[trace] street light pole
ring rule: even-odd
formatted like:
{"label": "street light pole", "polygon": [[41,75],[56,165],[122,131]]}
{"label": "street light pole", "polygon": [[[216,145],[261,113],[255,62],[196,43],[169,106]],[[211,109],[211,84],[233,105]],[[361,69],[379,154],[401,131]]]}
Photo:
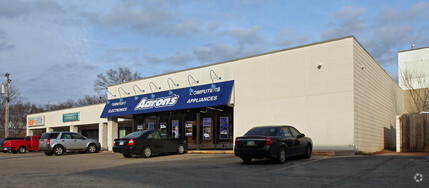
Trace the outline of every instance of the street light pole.
{"label": "street light pole", "polygon": [[7,72],[5,75],[6,79],[5,88],[5,138],[7,138],[9,134],[8,128],[9,118],[9,105],[8,107],[9,98],[8,85],[11,80],[9,80],[9,75],[11,75]]}

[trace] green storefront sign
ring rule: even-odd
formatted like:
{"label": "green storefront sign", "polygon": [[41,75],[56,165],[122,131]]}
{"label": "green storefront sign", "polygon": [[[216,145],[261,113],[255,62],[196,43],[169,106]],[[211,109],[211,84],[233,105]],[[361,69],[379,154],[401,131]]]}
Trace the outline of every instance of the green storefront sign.
{"label": "green storefront sign", "polygon": [[80,120],[79,119],[79,113],[77,112],[73,113],[71,113],[63,114],[63,122],[76,121]]}

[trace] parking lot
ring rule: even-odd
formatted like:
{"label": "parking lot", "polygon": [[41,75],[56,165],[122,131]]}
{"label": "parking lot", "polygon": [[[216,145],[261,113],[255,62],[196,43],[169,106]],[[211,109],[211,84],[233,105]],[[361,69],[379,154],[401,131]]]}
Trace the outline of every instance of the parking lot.
{"label": "parking lot", "polygon": [[[92,154],[66,154],[62,156],[46,156],[41,152],[20,154],[0,153],[0,181],[2,187],[27,187],[62,186],[113,187],[259,187],[284,187],[289,186],[298,187],[343,187],[347,186],[358,187],[366,186],[379,187],[402,187],[407,186],[424,187],[429,185],[429,156],[396,156],[388,155],[366,156],[313,156],[309,159],[290,159],[284,164],[279,165],[267,160],[255,160],[249,165],[242,164],[240,159],[230,154],[192,154],[156,156],[148,159],[140,157],[125,158],[121,155],[108,152],[103,152]],[[416,176],[418,180],[423,180],[417,183],[414,177],[418,173],[424,177]]]}

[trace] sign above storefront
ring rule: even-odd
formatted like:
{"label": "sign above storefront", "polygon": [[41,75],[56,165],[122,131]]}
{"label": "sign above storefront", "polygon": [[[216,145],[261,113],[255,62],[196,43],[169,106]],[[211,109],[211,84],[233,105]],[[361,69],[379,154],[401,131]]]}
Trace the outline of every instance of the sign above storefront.
{"label": "sign above storefront", "polygon": [[71,113],[63,114],[63,122],[76,121],[80,120],[79,119],[79,113],[77,112],[73,113]]}
{"label": "sign above storefront", "polygon": [[27,120],[27,126],[40,126],[44,125],[44,116],[35,116],[33,117],[28,117]]}
{"label": "sign above storefront", "polygon": [[172,90],[172,92],[166,91],[150,94],[136,96],[119,99],[112,99],[107,102],[101,115],[102,118],[107,117],[112,117],[136,114],[140,114],[154,112],[198,108],[202,107],[226,105],[229,101],[234,81],[223,82],[215,83],[214,89],[211,84],[204,85]]}

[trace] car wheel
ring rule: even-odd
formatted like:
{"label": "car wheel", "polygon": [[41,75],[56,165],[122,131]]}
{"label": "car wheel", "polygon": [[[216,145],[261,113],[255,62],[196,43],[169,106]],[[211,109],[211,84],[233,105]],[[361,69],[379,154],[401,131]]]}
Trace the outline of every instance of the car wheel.
{"label": "car wheel", "polygon": [[185,147],[181,144],[180,143],[177,149],[177,153],[180,154],[184,154],[185,152]]}
{"label": "car wheel", "polygon": [[94,144],[90,144],[88,147],[88,152],[91,153],[96,153],[97,152],[97,148]]}
{"label": "car wheel", "polygon": [[312,148],[310,144],[308,144],[305,150],[305,153],[303,157],[306,158],[310,158],[312,153]]}
{"label": "car wheel", "polygon": [[130,154],[124,154],[122,155],[126,158],[131,158],[133,156]]}
{"label": "car wheel", "polygon": [[50,156],[54,155],[53,154],[53,152],[49,151],[43,153],[45,153],[45,155]]}
{"label": "car wheel", "polygon": [[14,154],[18,153],[18,150],[12,150],[10,151]]}
{"label": "car wheel", "polygon": [[278,153],[277,160],[277,161],[279,164],[283,164],[286,160],[286,151],[284,147],[281,147]]}
{"label": "car wheel", "polygon": [[152,156],[152,152],[150,147],[148,146],[146,146],[143,150],[143,156],[144,158],[148,158]]}
{"label": "car wheel", "polygon": [[53,151],[56,156],[62,155],[64,152],[64,148],[61,146],[55,146],[53,150],[55,151]]}
{"label": "car wheel", "polygon": [[25,153],[26,152],[26,148],[22,146],[20,148],[19,146],[18,152],[21,153]]}
{"label": "car wheel", "polygon": [[247,164],[251,164],[252,158],[253,157],[242,157],[242,159],[243,163]]}

